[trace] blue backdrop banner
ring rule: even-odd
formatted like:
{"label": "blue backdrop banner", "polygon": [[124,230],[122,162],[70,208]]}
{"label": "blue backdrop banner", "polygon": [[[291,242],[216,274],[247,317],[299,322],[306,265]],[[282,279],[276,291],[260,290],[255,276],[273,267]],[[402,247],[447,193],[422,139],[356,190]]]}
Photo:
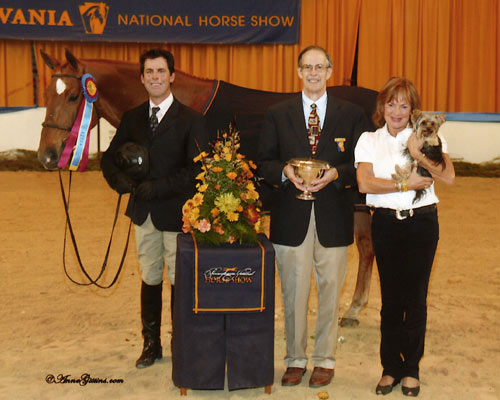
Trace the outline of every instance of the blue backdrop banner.
{"label": "blue backdrop banner", "polygon": [[0,38],[9,39],[83,41],[128,42],[209,43],[278,43],[289,44],[298,43],[300,20],[300,0],[149,0],[145,1],[129,0],[108,0],[101,2],[54,0],[2,0],[0,4]]}

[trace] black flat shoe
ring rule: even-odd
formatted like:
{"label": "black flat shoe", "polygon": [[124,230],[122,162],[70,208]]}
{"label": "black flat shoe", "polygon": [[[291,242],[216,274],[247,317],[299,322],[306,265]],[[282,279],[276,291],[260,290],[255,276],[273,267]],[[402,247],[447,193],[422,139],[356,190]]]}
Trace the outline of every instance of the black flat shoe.
{"label": "black flat shoe", "polygon": [[409,388],[411,387],[402,386],[402,392],[405,396],[416,397],[418,396],[420,390],[420,386],[414,387]]}
{"label": "black flat shoe", "polygon": [[388,385],[377,385],[376,390],[376,394],[379,395],[386,395],[392,392],[393,388],[397,385],[398,385],[400,381],[396,379],[395,379],[392,384]]}

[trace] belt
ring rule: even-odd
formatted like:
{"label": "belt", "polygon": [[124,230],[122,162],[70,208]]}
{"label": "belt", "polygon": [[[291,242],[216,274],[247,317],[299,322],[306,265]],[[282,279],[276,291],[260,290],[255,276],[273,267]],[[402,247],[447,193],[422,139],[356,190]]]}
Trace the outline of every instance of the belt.
{"label": "belt", "polygon": [[437,204],[432,204],[430,205],[421,207],[413,209],[407,209],[403,210],[399,209],[379,208],[375,208],[374,211],[375,212],[396,217],[399,220],[403,220],[409,217],[413,217],[414,215],[431,213],[437,210]]}

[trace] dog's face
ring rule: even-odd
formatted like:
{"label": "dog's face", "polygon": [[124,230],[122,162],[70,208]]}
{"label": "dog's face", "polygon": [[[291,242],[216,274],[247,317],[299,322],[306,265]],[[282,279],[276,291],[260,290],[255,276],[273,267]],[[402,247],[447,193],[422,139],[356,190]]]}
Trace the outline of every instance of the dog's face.
{"label": "dog's face", "polygon": [[411,115],[411,119],[413,126],[414,131],[415,131],[418,139],[423,138],[431,145],[438,145],[438,139],[437,134],[440,127],[445,121],[445,114],[436,114],[427,112],[423,112],[419,110],[413,110]]}

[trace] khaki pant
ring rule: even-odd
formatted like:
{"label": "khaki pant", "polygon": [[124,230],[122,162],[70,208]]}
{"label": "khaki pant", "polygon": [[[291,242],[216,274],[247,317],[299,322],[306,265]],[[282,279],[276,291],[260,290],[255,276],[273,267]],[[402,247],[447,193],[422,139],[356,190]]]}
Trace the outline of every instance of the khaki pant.
{"label": "khaki pant", "polygon": [[345,278],[347,257],[347,246],[339,247],[325,248],[319,242],[316,231],[313,206],[307,235],[302,244],[296,247],[275,245],[277,267],[280,276],[285,316],[285,323],[287,346],[285,361],[287,367],[306,367],[308,358],[306,354],[307,334],[307,318],[308,302],[312,271],[314,273],[318,294],[318,308],[316,324],[315,346],[312,358],[313,366],[331,369],[335,367],[335,353],[337,337],[339,298],[341,289]]}
{"label": "khaki pant", "polygon": [[158,285],[163,281],[164,265],[167,264],[167,274],[170,281],[171,285],[175,285],[175,268],[177,244],[177,236],[180,232],[169,232],[156,230],[152,222],[149,214],[146,220],[142,225],[134,225],[138,257],[143,281],[149,285]]}

